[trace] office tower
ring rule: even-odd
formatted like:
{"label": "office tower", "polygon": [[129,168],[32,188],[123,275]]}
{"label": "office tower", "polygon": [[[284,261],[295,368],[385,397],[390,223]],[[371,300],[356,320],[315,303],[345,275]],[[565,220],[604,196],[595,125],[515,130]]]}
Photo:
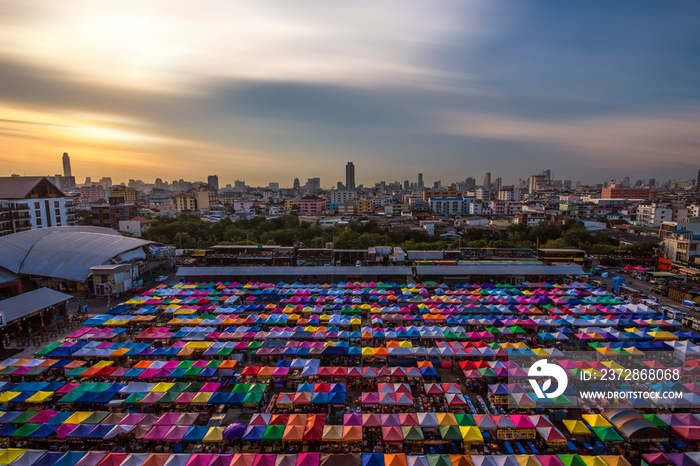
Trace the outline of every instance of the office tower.
{"label": "office tower", "polygon": [[502,179],[501,177],[497,177],[495,181],[495,188],[498,189],[502,186]]}
{"label": "office tower", "polygon": [[336,189],[339,190],[344,190],[345,188],[345,187],[342,182],[338,181],[337,184],[337,185]]}
{"label": "office tower", "polygon": [[298,178],[295,178],[293,184],[293,189],[300,189],[300,182]]}
{"label": "office tower", "polygon": [[219,185],[218,176],[216,175],[209,175],[207,179],[207,184],[208,184],[216,190],[218,191],[219,189]]}
{"label": "office tower", "polygon": [[551,170],[549,169],[543,171],[543,175],[547,176],[546,177],[546,181],[550,181],[552,180],[551,175]]}
{"label": "office tower", "polygon": [[70,159],[68,153],[63,153],[62,161],[63,163],[63,172],[64,172],[63,176],[67,178],[72,176],[71,170]]}
{"label": "office tower", "polygon": [[320,190],[321,183],[320,182],[320,178],[316,177],[312,178],[308,178],[305,187],[306,188],[310,190]]}
{"label": "office tower", "polygon": [[[648,186],[650,187],[654,187],[655,185],[655,178],[650,178],[648,182]],[[700,175],[700,170],[699,172],[699,177]]]}
{"label": "office tower", "polygon": [[356,190],[355,177],[355,168],[353,162],[348,162],[346,166],[346,181],[345,185],[346,189],[351,190]]}
{"label": "office tower", "polygon": [[423,175],[424,174],[420,173],[418,175],[418,189],[420,190],[424,188],[423,179]]}
{"label": "office tower", "polygon": [[240,192],[245,192],[246,190],[246,186],[245,181],[237,180],[235,180],[234,183],[234,190]]}
{"label": "office tower", "polygon": [[698,171],[698,177],[696,183],[696,191],[700,192],[700,168]]}
{"label": "office tower", "polygon": [[467,177],[465,181],[465,190],[469,190],[475,188],[476,184],[476,180],[472,177]]}
{"label": "office tower", "polygon": [[489,188],[491,185],[491,174],[490,172],[486,172],[483,185],[485,188]]}
{"label": "office tower", "polygon": [[163,182],[161,178],[156,178],[154,183],[155,187],[160,189],[161,188],[163,187]]}
{"label": "office tower", "polygon": [[279,183],[277,182],[270,182],[268,186],[268,188],[274,191],[278,191],[279,189]]}
{"label": "office tower", "polygon": [[403,185],[403,189],[404,191],[408,191],[410,188],[410,184],[409,180],[404,180]]}
{"label": "office tower", "polygon": [[104,187],[111,187],[113,184],[111,177],[102,177],[99,182],[100,185]]}

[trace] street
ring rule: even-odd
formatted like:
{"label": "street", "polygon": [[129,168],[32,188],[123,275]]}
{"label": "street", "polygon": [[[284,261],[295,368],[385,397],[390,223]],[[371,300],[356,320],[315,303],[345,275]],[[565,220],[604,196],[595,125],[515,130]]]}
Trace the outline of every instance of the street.
{"label": "street", "polygon": [[643,294],[654,297],[660,305],[684,312],[688,315],[700,319],[700,312],[691,310],[679,303],[666,297],[659,296],[651,293],[650,289],[658,286],[645,281],[639,280],[625,273],[614,273],[615,268],[610,267],[606,270],[609,274],[609,278],[603,278],[600,276],[594,276],[593,279],[599,281],[607,286],[607,290],[614,293],[612,281],[612,277],[620,276],[626,279],[626,286],[638,290]]}

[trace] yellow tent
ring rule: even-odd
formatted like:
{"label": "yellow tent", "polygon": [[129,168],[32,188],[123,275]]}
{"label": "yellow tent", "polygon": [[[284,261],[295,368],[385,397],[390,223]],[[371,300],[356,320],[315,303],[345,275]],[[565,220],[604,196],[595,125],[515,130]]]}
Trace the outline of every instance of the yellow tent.
{"label": "yellow tent", "polygon": [[3,393],[0,396],[0,403],[5,403],[10,401],[14,398],[20,395],[21,392],[16,392],[8,391]]}
{"label": "yellow tent", "polygon": [[460,431],[462,435],[463,439],[465,443],[476,443],[484,441],[483,437],[478,427],[474,426],[460,426]]}
{"label": "yellow tent", "polygon": [[581,458],[587,466],[608,466],[606,462],[599,456],[593,456],[581,455]]}
{"label": "yellow tent", "polygon": [[26,399],[26,403],[42,403],[53,396],[54,392],[48,391],[39,391],[34,394],[33,395]]}
{"label": "yellow tent", "polygon": [[603,365],[611,369],[619,370],[623,369],[623,366],[622,366],[618,363],[614,361],[602,361],[602,365]]}
{"label": "yellow tent", "polygon": [[85,412],[79,411],[74,413],[63,422],[63,424],[79,424],[83,422],[90,416],[94,413],[92,412]]}
{"label": "yellow tent", "polygon": [[583,420],[587,423],[592,427],[613,427],[602,415],[598,414],[586,414],[582,416]]}
{"label": "yellow tent", "polygon": [[453,413],[436,413],[436,417],[438,421],[439,425],[458,425],[458,423]]}
{"label": "yellow tent", "polygon": [[202,441],[206,443],[218,443],[223,442],[223,427],[210,427],[204,437]]}
{"label": "yellow tent", "polygon": [[192,400],[191,403],[194,404],[206,404],[213,395],[213,393],[211,392],[198,392]]}
{"label": "yellow tent", "polygon": [[102,360],[91,366],[94,368],[101,368],[114,365],[115,362],[114,361]]}
{"label": "yellow tent", "polygon": [[153,393],[164,393],[171,389],[174,385],[174,383],[169,383],[161,382],[151,389],[152,394]]}
{"label": "yellow tent", "polygon": [[608,466],[632,466],[629,462],[624,456],[606,455],[602,455],[599,457],[605,461]]}
{"label": "yellow tent", "polygon": [[193,341],[185,344],[186,349],[187,348],[198,349],[204,350],[202,349],[207,349],[214,343],[210,341]]}
{"label": "yellow tent", "polygon": [[9,448],[7,449],[0,449],[0,464],[4,465],[8,465],[18,460],[28,449],[16,448]]}
{"label": "yellow tent", "polygon": [[536,456],[532,455],[515,455],[515,458],[518,462],[519,466],[542,466],[540,462],[536,459]]}
{"label": "yellow tent", "polygon": [[591,432],[582,421],[578,420],[562,420],[564,425],[571,434],[578,435],[587,435],[591,433]]}
{"label": "yellow tent", "polygon": [[362,347],[362,348],[361,352],[362,356],[374,356],[375,352],[373,347]]}

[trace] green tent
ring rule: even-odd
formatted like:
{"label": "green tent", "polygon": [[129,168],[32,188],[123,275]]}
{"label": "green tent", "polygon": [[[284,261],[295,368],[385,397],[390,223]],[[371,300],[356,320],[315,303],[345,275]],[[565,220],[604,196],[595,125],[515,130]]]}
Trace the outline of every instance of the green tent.
{"label": "green tent", "polygon": [[559,454],[558,457],[562,462],[566,466],[586,466],[586,464],[581,457],[577,454]]}
{"label": "green tent", "polygon": [[12,424],[24,424],[26,423],[34,417],[37,413],[36,411],[25,411],[11,421],[9,422]]}
{"label": "green tent", "polygon": [[475,422],[473,417],[471,414],[459,413],[454,415],[457,421],[459,426],[477,426],[476,422]]}
{"label": "green tent", "polygon": [[149,392],[136,392],[131,394],[124,400],[123,404],[139,404],[148,393]]}
{"label": "green tent", "polygon": [[263,436],[263,440],[273,441],[277,441],[282,440],[283,434],[285,430],[286,426],[284,425],[268,425],[265,430]]}
{"label": "green tent", "polygon": [[190,360],[183,360],[175,367],[177,368],[184,369],[188,369],[191,368],[194,363],[194,361]]}
{"label": "green tent", "polygon": [[170,390],[166,392],[157,400],[156,404],[167,404],[174,403],[175,399],[183,392],[178,391]]}
{"label": "green tent", "polygon": [[603,441],[615,443],[623,442],[624,440],[617,432],[613,427],[591,427],[596,436]]}
{"label": "green tent", "polygon": [[108,412],[102,411],[95,411],[82,422],[82,424],[100,424],[109,414]]}
{"label": "green tent", "polygon": [[440,433],[443,440],[455,440],[460,441],[464,439],[459,428],[459,426],[449,425],[440,425],[439,428]]}
{"label": "green tent", "polygon": [[183,377],[195,377],[199,375],[203,368],[201,367],[191,367],[183,373]]}
{"label": "green tent", "polygon": [[28,423],[21,426],[15,431],[10,435],[13,437],[27,437],[39,428],[43,424],[35,423]]}
{"label": "green tent", "polygon": [[421,428],[416,426],[402,426],[401,429],[405,440],[412,441],[419,441],[424,440],[424,436]]}
{"label": "green tent", "polygon": [[[429,466],[452,466],[449,456],[445,454],[428,454],[426,455],[428,462]],[[460,441],[462,438],[460,433],[460,435]]]}
{"label": "green tent", "polygon": [[667,427],[668,425],[669,424],[662,419],[656,414],[654,413],[650,414],[644,414],[643,416],[655,426],[660,427]]}

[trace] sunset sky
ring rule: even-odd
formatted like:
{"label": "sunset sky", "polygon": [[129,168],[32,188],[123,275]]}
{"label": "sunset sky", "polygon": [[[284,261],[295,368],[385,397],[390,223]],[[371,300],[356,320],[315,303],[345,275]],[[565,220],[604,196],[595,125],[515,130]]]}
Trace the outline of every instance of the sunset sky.
{"label": "sunset sky", "polygon": [[221,186],[240,178],[253,186],[274,181],[289,187],[293,179],[319,176],[324,188],[344,179],[345,162],[355,162],[357,183],[414,179],[422,172],[427,183],[460,181],[471,175],[480,182],[488,170],[508,184],[549,167],[555,178],[594,182],[623,177],[664,179],[695,176],[700,163],[700,1],[590,0],[585,2],[428,0],[337,1],[319,0],[271,1],[52,1],[0,0],[0,174],[61,174],[61,153],[69,152],[76,181],[110,175],[116,183],[131,179],[200,180],[218,173]]}

